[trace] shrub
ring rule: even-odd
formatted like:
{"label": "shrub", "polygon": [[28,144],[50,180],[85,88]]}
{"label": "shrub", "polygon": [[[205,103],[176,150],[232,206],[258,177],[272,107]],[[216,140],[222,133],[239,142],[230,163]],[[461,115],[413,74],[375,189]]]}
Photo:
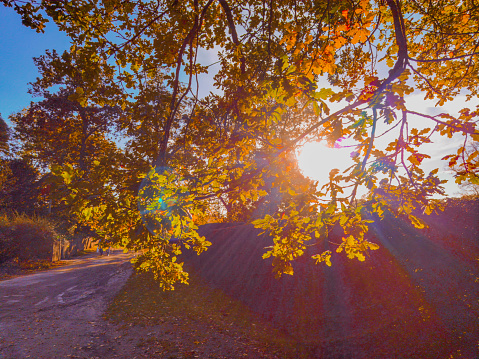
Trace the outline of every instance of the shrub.
{"label": "shrub", "polygon": [[20,261],[25,261],[35,259],[39,259],[52,260],[53,242],[58,236],[53,224],[46,219],[39,217],[29,217],[23,214],[20,215],[16,214],[9,216],[4,214],[0,216],[0,263],[1,263],[17,257]]}

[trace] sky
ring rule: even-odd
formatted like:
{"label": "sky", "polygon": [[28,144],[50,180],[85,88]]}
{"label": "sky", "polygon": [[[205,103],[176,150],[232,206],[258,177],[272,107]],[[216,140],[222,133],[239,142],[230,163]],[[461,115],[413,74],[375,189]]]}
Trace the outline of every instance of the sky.
{"label": "sky", "polygon": [[[48,49],[55,49],[60,53],[69,48],[69,40],[63,33],[59,32],[55,24],[48,22],[44,33],[38,33],[22,25],[20,17],[12,9],[0,5],[0,113],[7,124],[11,125],[7,117],[25,108],[35,99],[28,92],[29,87],[28,83],[35,81],[38,74],[32,58],[43,54]],[[309,154],[303,153],[304,174],[314,179],[324,180],[329,172],[330,167],[335,166],[339,163],[348,161],[350,149],[325,154],[322,146],[309,146]],[[438,138],[436,144],[430,147],[432,159],[425,163],[427,172],[439,167],[441,178],[450,180],[446,185],[447,194],[452,195],[459,193],[459,188],[455,184],[452,175],[444,170],[445,164],[439,159],[449,153],[450,149],[457,141],[445,138]],[[407,103],[419,111],[425,111],[432,115],[446,110],[455,112],[464,106],[464,97],[459,97],[446,108],[435,108],[433,101],[424,101],[424,95],[416,93],[407,99]],[[202,90],[199,94],[201,98],[213,89],[211,75],[201,75],[200,80],[200,86]],[[218,59],[214,51],[200,53],[200,61],[206,65],[212,64]],[[414,119],[414,127],[422,128],[427,125],[420,119]],[[323,151],[319,157],[317,151]],[[215,71],[215,65],[210,70]],[[326,159],[322,163],[321,159]],[[469,107],[473,108],[472,103]]]}
{"label": "sky", "polygon": [[18,112],[27,107],[32,100],[36,100],[27,92],[29,87],[28,83],[34,81],[38,75],[36,68],[33,61],[33,57],[37,57],[43,54],[46,49],[55,49],[60,53],[69,47],[69,42],[68,38],[57,30],[56,25],[51,22],[47,24],[44,34],[34,32],[36,31],[22,25],[20,16],[11,8],[0,5],[0,112],[3,118],[9,125],[8,116],[14,113]]}
{"label": "sky", "polygon": [[[323,143],[307,144],[298,151],[299,164],[303,174],[314,180],[318,180],[322,183],[327,183],[330,169],[337,168],[343,171],[354,163],[350,157],[355,148],[345,147],[352,144],[346,140],[336,144],[337,149],[326,148]],[[457,134],[450,138],[435,133],[431,138],[432,143],[423,145],[419,148],[419,152],[429,154],[432,158],[423,160],[421,167],[426,175],[435,168],[439,169],[438,175],[441,180],[446,179],[447,183],[443,185],[448,196],[459,196],[461,191],[456,183],[452,173],[446,167],[448,162],[440,160],[445,156],[455,152],[458,147],[463,141],[463,137]],[[434,115],[445,112],[455,115],[464,107],[468,107],[472,110],[478,104],[479,100],[466,102],[466,96],[457,96],[454,100],[441,107],[436,107],[434,101],[424,99],[424,93],[414,93],[405,98],[407,108],[416,112]],[[425,129],[434,127],[433,121],[415,116],[409,116],[409,128]],[[391,131],[388,135],[375,139],[375,146],[380,149],[385,147],[397,137],[397,131]],[[378,121],[377,136],[389,127]],[[338,110],[345,104],[332,104],[331,113]],[[366,189],[359,191],[359,195],[366,194]]]}

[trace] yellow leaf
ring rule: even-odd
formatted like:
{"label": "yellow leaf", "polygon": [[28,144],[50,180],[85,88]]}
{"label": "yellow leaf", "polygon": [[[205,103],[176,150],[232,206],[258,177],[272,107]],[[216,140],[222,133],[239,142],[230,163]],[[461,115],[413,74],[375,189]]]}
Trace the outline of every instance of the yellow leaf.
{"label": "yellow leaf", "polygon": [[332,178],[337,175],[340,171],[341,170],[334,168],[336,169],[332,169],[329,174],[329,177]]}
{"label": "yellow leaf", "polygon": [[415,155],[414,154],[410,156],[409,155],[408,159],[411,163],[418,166],[419,164],[420,166],[420,163]]}
{"label": "yellow leaf", "polygon": [[286,39],[287,46],[287,50],[289,50],[295,45],[296,41],[296,32],[291,33]]}
{"label": "yellow leaf", "polygon": [[369,33],[370,32],[364,29],[359,29],[355,31],[354,30],[354,35],[352,40],[351,41],[352,44],[355,44],[359,42],[363,43],[367,40]]}
{"label": "yellow leaf", "polygon": [[352,246],[356,244],[356,242],[353,236],[348,236],[348,238],[346,240],[347,245]]}
{"label": "yellow leaf", "polygon": [[409,215],[409,220],[410,218],[411,222],[416,228],[421,229],[425,227],[424,222],[418,218],[413,215]]}
{"label": "yellow leaf", "polygon": [[286,263],[285,267],[283,271],[284,274],[293,275],[294,273],[294,271],[292,265],[290,263]]}
{"label": "yellow leaf", "polygon": [[334,40],[334,46],[337,50],[338,49],[344,45],[347,41],[344,37],[340,36]]}

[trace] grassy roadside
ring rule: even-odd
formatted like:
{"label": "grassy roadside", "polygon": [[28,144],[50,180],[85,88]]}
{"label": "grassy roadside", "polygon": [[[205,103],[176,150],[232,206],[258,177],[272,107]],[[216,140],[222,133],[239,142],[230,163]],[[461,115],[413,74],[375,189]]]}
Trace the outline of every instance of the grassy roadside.
{"label": "grassy roadside", "polygon": [[[64,266],[70,264],[70,262],[66,260],[62,260],[53,262],[50,260],[39,259],[23,260],[19,260],[16,258],[11,260],[0,265],[0,281],[10,279],[19,276],[31,274],[48,270]],[[78,258],[95,252],[94,248],[86,250],[80,251],[71,258]]]}
{"label": "grassy roadside", "polygon": [[8,262],[4,263],[0,266],[0,281],[10,279],[17,276],[26,275],[35,273],[63,266],[69,263],[65,261],[58,261],[54,262],[47,260],[31,260],[19,261],[14,259]]}
{"label": "grassy roadside", "polygon": [[[223,348],[231,354],[231,345],[238,345],[237,352],[239,357],[246,354],[240,354],[243,343],[258,349],[265,357],[296,358],[303,356],[295,350],[295,340],[278,330],[271,324],[262,320],[248,308],[237,300],[228,296],[221,291],[210,287],[190,271],[191,279],[191,285],[178,285],[174,291],[162,292],[151,276],[147,274],[134,274],[115,298],[105,313],[105,318],[126,328],[134,326],[149,327],[158,326],[167,326],[174,322],[174,331],[181,339],[181,347],[197,348],[202,345],[212,345],[210,339],[215,338],[223,345],[229,341],[230,348]],[[178,350],[178,345],[170,342],[166,346],[164,340],[149,337],[148,342],[138,344],[153,345],[155,341],[160,343],[166,350],[161,353],[166,357],[176,358],[175,354]],[[203,356],[210,350],[203,347]]]}

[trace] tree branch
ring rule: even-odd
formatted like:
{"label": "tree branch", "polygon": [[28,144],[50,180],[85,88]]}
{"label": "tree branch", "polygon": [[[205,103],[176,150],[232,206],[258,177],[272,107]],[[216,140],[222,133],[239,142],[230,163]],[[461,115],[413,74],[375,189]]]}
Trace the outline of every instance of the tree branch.
{"label": "tree branch", "polygon": [[[237,34],[233,18],[231,11],[231,9],[226,1],[227,0],[219,0],[220,3],[224,11],[227,18],[228,26],[229,29],[232,37],[233,43],[238,47],[240,44]],[[241,56],[240,62],[241,60],[240,70],[241,68],[241,73],[244,74],[245,72],[245,58]]]}
{"label": "tree branch", "polygon": [[[455,126],[446,122],[444,122],[436,118],[436,116],[432,116],[416,112],[415,111],[405,110],[406,113],[408,113],[426,118],[427,118],[434,121],[439,124],[441,124],[447,127],[452,128],[458,132],[461,132],[474,135],[479,135],[479,132],[463,127]],[[439,116],[441,115],[436,115]]]}
{"label": "tree branch", "polygon": [[479,55],[479,52],[474,52],[470,54],[466,54],[458,56],[445,58],[436,59],[424,60],[416,59],[409,57],[408,56],[408,60],[409,60],[420,63],[434,63],[446,61],[450,61],[459,59],[476,55]]}

